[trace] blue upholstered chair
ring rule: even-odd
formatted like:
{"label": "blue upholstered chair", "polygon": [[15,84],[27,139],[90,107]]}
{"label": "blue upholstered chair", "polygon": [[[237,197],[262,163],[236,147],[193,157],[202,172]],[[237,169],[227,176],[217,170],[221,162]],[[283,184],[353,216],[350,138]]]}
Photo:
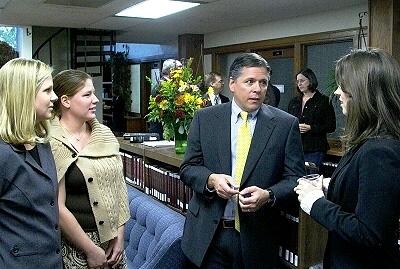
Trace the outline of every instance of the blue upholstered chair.
{"label": "blue upholstered chair", "polygon": [[128,269],[162,269],[166,268],[171,269],[175,269],[184,268],[184,263],[185,259],[181,249],[181,239],[183,232],[184,220],[184,216],[152,198],[148,196],[144,193],[128,185],[128,193],[131,218],[125,226],[125,249],[128,260]]}

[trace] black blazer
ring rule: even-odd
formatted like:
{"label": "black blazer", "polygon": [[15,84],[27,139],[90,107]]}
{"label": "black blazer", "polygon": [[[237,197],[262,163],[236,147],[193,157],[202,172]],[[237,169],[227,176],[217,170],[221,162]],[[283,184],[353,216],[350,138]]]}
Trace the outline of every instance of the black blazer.
{"label": "black blazer", "polygon": [[[296,198],[293,189],[298,178],[305,173],[304,168],[304,162],[297,119],[287,113],[272,107],[262,105],[257,116],[257,120],[243,175],[240,190],[250,186],[257,186],[264,189],[269,188],[273,191],[276,197],[276,202],[273,207],[265,206],[254,213],[245,213],[239,212],[241,223],[241,241],[243,257],[246,262],[244,268],[275,268],[278,260],[278,243],[280,228],[278,217],[280,212],[279,208],[291,199],[296,203]],[[187,213],[182,242],[182,248],[186,256],[196,265],[200,265],[213,238],[220,220],[222,218],[227,200],[221,198],[214,194],[210,195],[205,190],[208,178],[211,173],[231,174],[231,102],[202,109],[196,112],[189,133],[187,150],[180,169],[181,180],[194,191],[194,195],[189,204],[189,209]]]}
{"label": "black blazer", "polygon": [[327,199],[321,198],[314,203],[311,212],[311,217],[328,229],[329,233],[327,246],[324,259],[324,269],[389,269],[400,268],[400,254],[397,242],[399,235],[398,231],[400,214],[400,140],[377,138],[370,139],[360,147],[348,153],[343,157],[333,175],[328,191]]}
{"label": "black blazer", "polygon": [[278,107],[280,102],[280,90],[269,81],[268,85],[267,92],[264,102],[264,104],[267,104],[276,107]]}
{"label": "black blazer", "polygon": [[41,164],[40,167],[32,156],[28,154],[23,146],[17,147],[6,143],[0,140],[0,264],[0,268],[22,268],[26,269],[49,268],[62,268],[62,260],[60,252],[61,245],[58,224],[58,212],[57,193],[58,187],[55,164],[49,144],[36,144]]}
{"label": "black blazer", "polygon": [[307,101],[302,112],[302,96],[295,97],[290,102],[288,108],[288,112],[298,118],[300,123],[304,123],[311,126],[311,130],[305,133],[301,134],[304,152],[326,152],[329,148],[326,135],[329,133],[334,132],[336,127],[336,122],[335,113],[332,105],[329,101],[329,98],[316,90],[314,96]]}

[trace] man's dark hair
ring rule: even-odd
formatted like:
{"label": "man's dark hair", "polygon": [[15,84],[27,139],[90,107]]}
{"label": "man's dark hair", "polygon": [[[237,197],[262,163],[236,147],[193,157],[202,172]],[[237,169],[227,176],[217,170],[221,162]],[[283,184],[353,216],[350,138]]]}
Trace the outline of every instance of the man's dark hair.
{"label": "man's dark hair", "polygon": [[[305,68],[298,72],[295,77],[297,78],[297,75],[301,74],[307,78],[310,82],[309,89],[312,93],[313,92],[317,89],[318,83],[318,81],[315,74],[312,70],[308,68]],[[297,90],[300,92],[299,88],[297,86]]]}
{"label": "man's dark hair", "polygon": [[266,60],[259,55],[255,53],[244,53],[236,58],[232,64],[229,71],[229,75],[230,79],[234,80],[238,78],[241,74],[243,68],[246,67],[256,67],[265,68],[268,72],[269,73],[271,69],[269,65]]}
{"label": "man's dark hair", "polygon": [[2,41],[0,41],[0,68],[6,63],[10,60],[18,57],[18,52],[11,46],[6,42]]}

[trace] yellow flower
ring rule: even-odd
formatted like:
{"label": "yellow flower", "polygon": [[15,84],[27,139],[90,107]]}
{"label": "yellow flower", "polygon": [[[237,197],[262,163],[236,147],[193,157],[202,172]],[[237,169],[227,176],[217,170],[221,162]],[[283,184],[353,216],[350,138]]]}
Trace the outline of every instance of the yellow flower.
{"label": "yellow flower", "polygon": [[182,74],[183,70],[181,69],[173,69],[171,72],[170,77],[174,80],[176,80],[180,78]]}
{"label": "yellow flower", "polygon": [[203,98],[199,97],[197,97],[195,102],[196,102],[197,107],[202,107],[204,103],[204,102]]}
{"label": "yellow flower", "polygon": [[159,103],[159,106],[162,110],[166,110],[168,106],[168,104],[167,100],[163,100]]}
{"label": "yellow flower", "polygon": [[195,101],[195,97],[193,96],[189,93],[184,93],[184,99],[185,103],[193,103]]}
{"label": "yellow flower", "polygon": [[215,94],[214,91],[213,87],[211,86],[209,86],[207,92],[209,96],[213,96]]}

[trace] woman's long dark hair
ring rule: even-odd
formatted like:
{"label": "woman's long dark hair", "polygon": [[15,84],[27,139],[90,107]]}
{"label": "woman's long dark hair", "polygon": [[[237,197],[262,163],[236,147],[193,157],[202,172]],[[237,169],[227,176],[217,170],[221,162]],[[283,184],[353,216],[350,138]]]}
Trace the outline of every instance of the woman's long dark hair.
{"label": "woman's long dark hair", "polygon": [[369,49],[367,50],[355,50],[341,58],[336,65],[336,81],[344,93],[348,94],[349,98],[347,105],[347,116],[344,139],[345,145],[350,149],[364,142],[369,138],[383,136],[389,136],[400,140],[400,123],[398,119],[400,112],[400,68],[399,64],[392,56],[380,49]]}

